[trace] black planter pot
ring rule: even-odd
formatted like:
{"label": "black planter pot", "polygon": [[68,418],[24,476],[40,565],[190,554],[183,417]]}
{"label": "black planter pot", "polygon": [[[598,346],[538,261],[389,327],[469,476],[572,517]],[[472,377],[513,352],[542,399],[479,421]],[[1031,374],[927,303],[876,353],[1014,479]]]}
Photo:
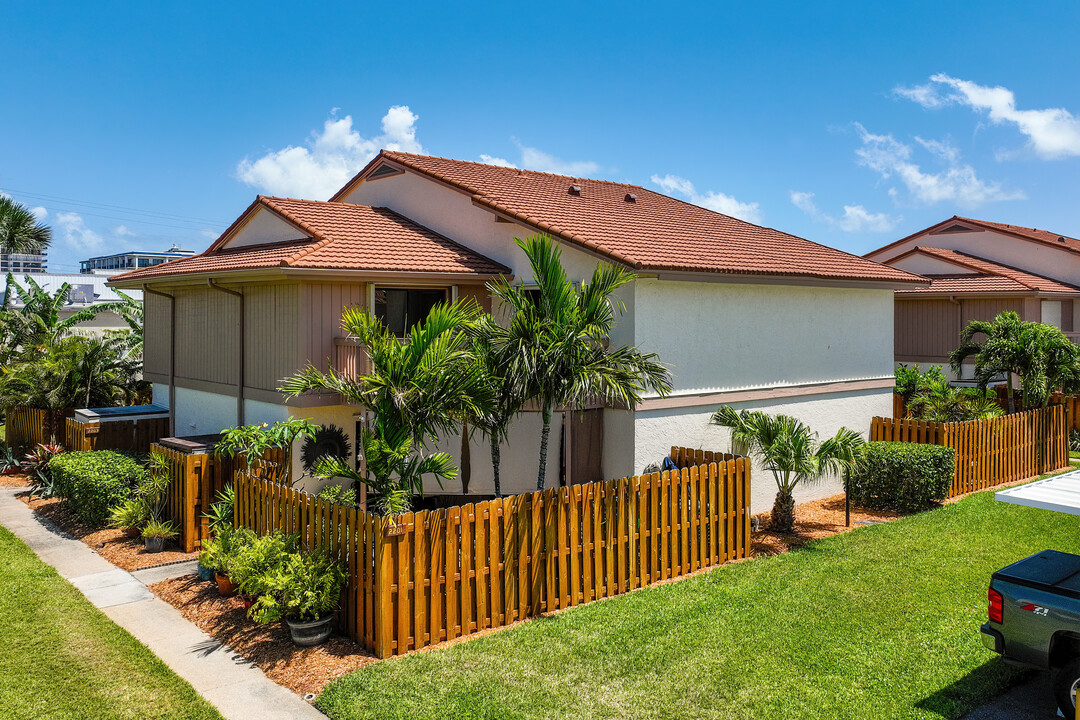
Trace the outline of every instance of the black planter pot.
{"label": "black planter pot", "polygon": [[163,537],[144,537],[144,547],[148,553],[158,553],[164,550],[166,539]]}
{"label": "black planter pot", "polygon": [[333,629],[334,613],[330,614],[316,621],[308,622],[297,622],[290,619],[286,619],[290,632],[291,638],[296,645],[304,647],[316,646],[325,642],[331,634]]}

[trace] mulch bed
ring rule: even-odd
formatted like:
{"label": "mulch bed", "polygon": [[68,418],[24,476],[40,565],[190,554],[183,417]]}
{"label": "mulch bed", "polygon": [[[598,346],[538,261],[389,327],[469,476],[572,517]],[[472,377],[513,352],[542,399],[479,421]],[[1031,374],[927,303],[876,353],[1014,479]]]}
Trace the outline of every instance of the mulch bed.
{"label": "mulch bed", "polygon": [[898,519],[901,515],[895,512],[870,510],[851,507],[851,527],[845,525],[845,495],[841,494],[819,500],[797,504],[795,511],[795,533],[780,533],[769,530],[770,516],[768,512],[755,515],[762,529],[751,535],[751,556],[776,555],[805,545],[810,541],[838,534],[866,525]]}
{"label": "mulch bed", "polygon": [[8,474],[0,474],[0,487],[29,487],[29,478],[27,475],[20,473],[14,473]]}
{"label": "mulch bed", "polygon": [[[22,493],[16,496],[38,515],[75,539],[79,539],[105,559],[120,568],[129,571],[133,571],[175,562],[197,559],[198,553],[183,553],[174,545],[167,546],[165,551],[158,553],[146,553],[141,537],[129,538],[122,530],[110,528],[101,529],[89,527],[80,522],[65,502],[57,498],[44,499],[40,498],[29,499],[29,493]],[[23,475],[1,475],[0,482],[5,486],[11,487],[28,486],[28,479]]]}
{"label": "mulch bed", "polygon": [[262,669],[269,678],[299,694],[318,693],[333,680],[377,660],[360,645],[344,637],[334,635],[323,645],[311,648],[301,648],[293,645],[286,624],[258,625],[247,617],[242,602],[238,597],[224,598],[219,595],[216,583],[200,581],[196,576],[184,576],[151,585],[149,590],[178,609],[184,617]]}

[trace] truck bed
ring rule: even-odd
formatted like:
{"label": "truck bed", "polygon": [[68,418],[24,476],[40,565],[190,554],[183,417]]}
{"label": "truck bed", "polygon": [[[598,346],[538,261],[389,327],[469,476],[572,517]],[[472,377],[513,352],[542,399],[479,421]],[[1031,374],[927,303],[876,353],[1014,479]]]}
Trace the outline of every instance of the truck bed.
{"label": "truck bed", "polygon": [[1080,600],[1080,556],[1048,549],[1012,564],[994,573],[991,578],[1014,584]]}

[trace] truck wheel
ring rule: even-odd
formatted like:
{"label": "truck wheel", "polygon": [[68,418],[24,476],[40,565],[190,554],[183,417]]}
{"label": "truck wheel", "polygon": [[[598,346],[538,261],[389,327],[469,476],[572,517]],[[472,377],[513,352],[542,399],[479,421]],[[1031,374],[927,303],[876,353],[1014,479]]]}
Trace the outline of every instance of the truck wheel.
{"label": "truck wheel", "polygon": [[1064,717],[1069,718],[1075,717],[1076,696],[1080,685],[1080,658],[1074,658],[1056,671],[1053,676],[1053,691],[1059,708]]}

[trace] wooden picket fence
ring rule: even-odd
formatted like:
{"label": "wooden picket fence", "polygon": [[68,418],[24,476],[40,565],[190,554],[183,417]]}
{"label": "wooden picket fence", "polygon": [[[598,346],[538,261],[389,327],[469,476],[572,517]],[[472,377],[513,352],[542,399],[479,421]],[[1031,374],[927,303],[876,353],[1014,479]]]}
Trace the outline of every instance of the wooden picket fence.
{"label": "wooden picket fence", "polygon": [[1059,393],[1055,393],[1050,400],[1051,404],[1063,405],[1066,409],[1068,421],[1069,430],[1080,430],[1080,396],[1074,395],[1066,395]]}
{"label": "wooden picket fence", "polygon": [[261,534],[279,530],[300,535],[304,547],[324,549],[347,569],[348,581],[338,619],[339,631],[365,645],[382,659],[544,613],[609,597],[748,555],[750,543],[749,506],[751,465],[745,458],[672,448],[672,459],[687,466],[668,472],[548,490],[437,510],[408,513],[392,519],[329,503],[302,492],[237,471],[233,478],[237,493],[236,522]]}
{"label": "wooden picket fence", "polygon": [[1053,405],[1042,409],[976,421],[943,423],[876,417],[872,419],[870,437],[871,441],[899,441],[947,446],[956,450],[956,466],[950,497],[1036,476],[1068,467],[1068,437],[1065,405]]}
{"label": "wooden picket fence", "polygon": [[115,421],[100,423],[84,423],[72,418],[67,418],[64,439],[64,447],[70,451],[119,450],[138,452],[148,452],[152,444],[169,434],[169,417],[155,417],[136,420]]}
{"label": "wooden picket fence", "polygon": [[56,410],[15,406],[5,409],[5,441],[10,447],[22,450],[28,449],[39,444],[57,443],[62,444],[64,440],[64,420],[74,414],[74,409]]}
{"label": "wooden picket fence", "polygon": [[[188,453],[155,443],[150,446],[151,452],[160,453],[166,458],[170,468],[171,479],[165,507],[165,517],[176,525],[179,531],[177,541],[184,552],[193,552],[201,547],[202,541],[210,537],[209,521],[206,516],[212,504],[217,501],[219,492],[223,490],[238,470],[247,470],[243,460],[217,455],[212,452],[200,452]],[[265,459],[270,462],[282,462],[284,453],[280,450],[268,452]]]}

